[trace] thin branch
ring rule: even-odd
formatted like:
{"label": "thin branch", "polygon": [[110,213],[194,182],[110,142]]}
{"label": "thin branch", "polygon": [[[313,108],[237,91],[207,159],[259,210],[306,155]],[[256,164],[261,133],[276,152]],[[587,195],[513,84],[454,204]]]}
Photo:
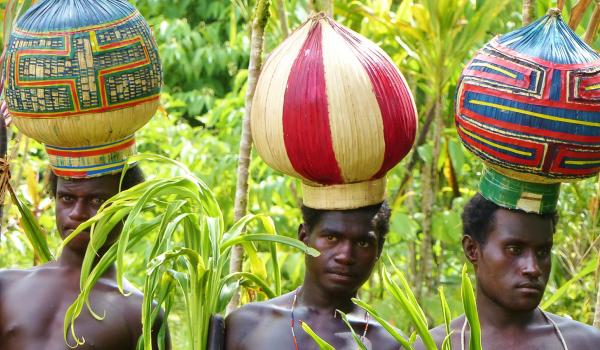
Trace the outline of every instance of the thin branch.
{"label": "thin branch", "polygon": [[522,16],[523,26],[525,26],[531,23],[534,16],[534,1],[532,0],[523,0],[522,12]]}
{"label": "thin branch", "polygon": [[598,2],[597,2],[595,7],[587,29],[584,36],[584,40],[587,44],[591,45],[594,41],[597,34],[600,23],[600,3]]}
{"label": "thin branch", "polygon": [[569,27],[573,30],[574,30],[578,27],[582,20],[586,10],[588,7],[592,2],[592,0],[580,0],[572,7],[570,15],[569,23]]}
{"label": "thin branch", "polygon": [[[262,64],[262,59],[264,32],[269,16],[269,10],[270,0],[259,0],[256,7],[255,15],[252,26],[251,47],[251,51],[248,72],[248,76],[247,89],[245,99],[245,111],[243,119],[237,173],[237,181],[234,208],[234,222],[236,222],[245,216],[247,212],[249,167],[251,157],[252,137],[250,127],[250,117],[253,99]],[[230,264],[230,273],[240,272],[242,268],[243,258],[243,250],[241,246],[237,246],[232,249]],[[239,292],[236,292],[227,307],[228,313],[237,308],[239,301]]]}

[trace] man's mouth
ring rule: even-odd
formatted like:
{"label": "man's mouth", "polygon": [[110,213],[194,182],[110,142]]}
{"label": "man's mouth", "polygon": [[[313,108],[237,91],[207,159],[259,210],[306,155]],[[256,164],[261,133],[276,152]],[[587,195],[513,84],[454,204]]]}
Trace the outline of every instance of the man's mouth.
{"label": "man's mouth", "polygon": [[353,282],[356,278],[355,275],[347,271],[328,271],[327,273],[331,278],[332,279],[338,282],[345,283]]}
{"label": "man's mouth", "polygon": [[544,288],[543,284],[539,283],[529,282],[525,282],[527,283],[522,283],[518,285],[517,284],[517,289],[523,292],[528,293],[536,293],[536,294],[544,292]]}

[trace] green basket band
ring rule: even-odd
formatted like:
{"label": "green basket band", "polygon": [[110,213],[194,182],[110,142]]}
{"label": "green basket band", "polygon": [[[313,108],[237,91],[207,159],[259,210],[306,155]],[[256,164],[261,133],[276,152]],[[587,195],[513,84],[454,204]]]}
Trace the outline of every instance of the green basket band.
{"label": "green basket band", "polygon": [[527,212],[541,214],[551,213],[555,212],[560,189],[560,183],[550,184],[546,184],[527,182],[508,177],[492,169],[486,167],[483,172],[480,184],[480,192],[483,197],[493,202],[502,207],[510,209],[519,209]]}

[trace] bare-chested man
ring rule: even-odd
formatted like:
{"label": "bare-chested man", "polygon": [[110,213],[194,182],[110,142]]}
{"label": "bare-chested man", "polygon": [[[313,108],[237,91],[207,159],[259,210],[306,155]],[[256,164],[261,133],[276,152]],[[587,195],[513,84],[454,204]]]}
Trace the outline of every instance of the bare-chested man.
{"label": "bare-chested man", "polygon": [[[66,310],[79,294],[81,265],[89,242],[89,232],[82,232],[66,246],[58,260],[27,270],[0,270],[0,350],[52,350],[69,349],[63,338],[63,322]],[[75,324],[77,337],[86,341],[76,349],[104,349],[108,350],[135,349],[142,330],[141,317],[142,294],[128,283],[125,288],[131,295],[126,297],[119,292],[115,279],[115,267],[111,266],[96,285],[90,295],[90,301],[94,311],[106,317],[101,321],[94,319],[85,307]],[[61,237],[65,238],[83,222],[95,215],[101,204],[118,192],[120,174],[84,179],[70,180],[52,175],[51,190],[56,200],[56,224]],[[124,178],[123,188],[127,189],[143,181],[143,175],[136,165],[128,170]],[[153,338],[156,348],[156,336],[163,320],[158,319],[155,323]],[[113,231],[113,241],[119,233],[119,228]],[[74,340],[69,336],[69,345],[75,346]],[[167,332],[167,349],[170,347]]]}
{"label": "bare-chested man", "polygon": [[[355,332],[360,336],[366,334],[362,342],[370,349],[384,350],[389,349],[397,350],[400,346],[381,326],[369,318],[364,311],[353,304],[351,298],[355,297],[358,290],[368,279],[382,250],[385,238],[389,228],[390,210],[386,202],[377,205],[350,210],[317,210],[302,206],[304,222],[299,228],[299,238],[307,245],[316,249],[322,254],[318,257],[305,256],[305,280],[297,290],[269,301],[249,304],[229,315],[226,320],[226,350],[282,349],[318,349],[317,345],[301,327],[301,322],[305,322],[321,337],[337,349],[356,349],[357,346],[349,330],[340,317],[335,315],[338,309],[348,314]],[[291,325],[293,319],[293,332]]]}
{"label": "bare-chested man", "polygon": [[[600,330],[576,321],[543,311],[538,307],[543,295],[548,279],[551,267],[551,252],[556,221],[556,214],[542,214],[526,213],[522,211],[505,209],[477,194],[466,206],[462,215],[464,235],[462,241],[465,256],[473,264],[477,281],[476,298],[479,318],[481,323],[483,348],[487,350],[501,349],[524,350],[600,349]],[[453,349],[467,349],[469,343],[470,329],[463,315],[451,322]],[[447,335],[443,325],[430,331],[439,347]],[[418,344],[417,349],[422,348],[422,344]]]}

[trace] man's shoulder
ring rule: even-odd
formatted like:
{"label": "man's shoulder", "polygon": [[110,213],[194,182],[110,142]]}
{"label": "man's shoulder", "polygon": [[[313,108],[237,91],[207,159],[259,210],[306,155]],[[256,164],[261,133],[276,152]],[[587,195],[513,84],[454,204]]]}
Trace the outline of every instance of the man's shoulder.
{"label": "man's shoulder", "polygon": [[286,301],[290,297],[286,294],[276,298],[265,301],[248,303],[242,306],[227,316],[226,320],[228,324],[235,322],[254,322],[284,315],[289,311],[291,304]]}
{"label": "man's shoulder", "polygon": [[546,313],[550,319],[554,322],[562,334],[568,345],[573,344],[572,347],[579,348],[600,348],[600,330],[597,328],[584,323],[573,320],[569,318],[550,313]]}
{"label": "man's shoulder", "polygon": [[36,283],[41,276],[46,276],[51,277],[51,276],[56,268],[51,264],[42,265],[26,269],[0,269],[0,291],[5,290],[8,288],[18,285],[21,281],[29,283]]}

